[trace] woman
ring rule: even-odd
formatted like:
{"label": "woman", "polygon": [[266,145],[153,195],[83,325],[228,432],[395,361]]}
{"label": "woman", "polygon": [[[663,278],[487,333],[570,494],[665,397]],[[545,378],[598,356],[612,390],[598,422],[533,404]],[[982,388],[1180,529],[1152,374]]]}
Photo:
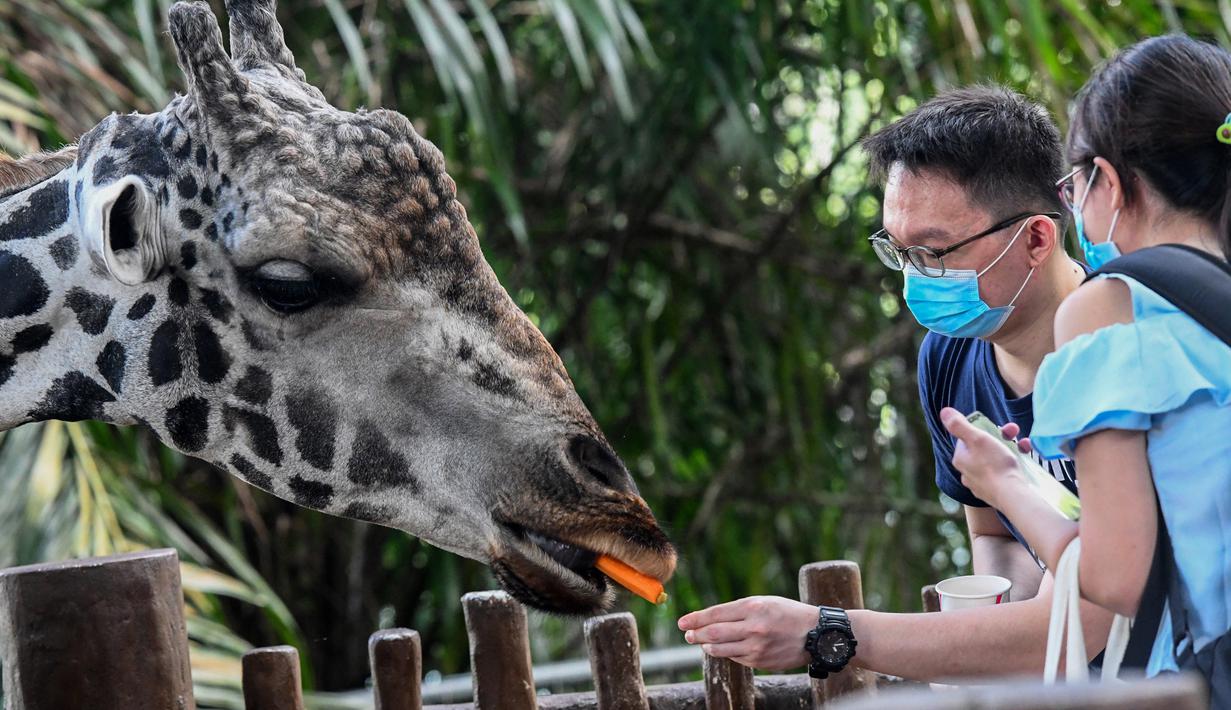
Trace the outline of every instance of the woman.
{"label": "woman", "polygon": [[[1009,517],[1051,569],[1077,534],[1082,538],[1079,579],[1083,597],[1130,618],[1136,613],[1153,557],[1159,507],[1169,530],[1193,651],[1211,653],[1231,628],[1231,348],[1166,300],[1131,278],[1109,274],[1083,285],[1063,303],[1055,319],[1056,352],[1044,359],[1034,386],[1035,420],[1031,444],[1049,459],[1070,453],[1079,474],[1082,508],[1081,524],[1068,522],[1031,491],[1001,443],[975,429],[955,410],[942,411],[942,422],[960,441],[953,461],[968,488]],[[1231,53],[1183,35],[1147,39],[1119,53],[1092,77],[1076,99],[1066,150],[1074,171],[1061,183],[1087,260],[1094,269],[1121,254],[1161,244],[1182,244],[1225,258],[1231,238]],[[1176,668],[1169,618],[1163,621],[1151,654],[1147,674]],[[1214,689],[1215,708],[1231,704]]]}

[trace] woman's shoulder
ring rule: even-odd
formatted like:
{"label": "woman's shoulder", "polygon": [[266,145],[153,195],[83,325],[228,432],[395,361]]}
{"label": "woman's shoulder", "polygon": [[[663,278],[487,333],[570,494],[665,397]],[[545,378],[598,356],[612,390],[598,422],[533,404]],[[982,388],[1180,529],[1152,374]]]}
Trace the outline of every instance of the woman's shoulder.
{"label": "woman's shoulder", "polygon": [[1132,323],[1134,319],[1133,296],[1129,284],[1119,278],[1098,278],[1080,286],[1060,304],[1055,317],[1055,345],[1059,347],[1081,335],[1094,332],[1111,325]]}

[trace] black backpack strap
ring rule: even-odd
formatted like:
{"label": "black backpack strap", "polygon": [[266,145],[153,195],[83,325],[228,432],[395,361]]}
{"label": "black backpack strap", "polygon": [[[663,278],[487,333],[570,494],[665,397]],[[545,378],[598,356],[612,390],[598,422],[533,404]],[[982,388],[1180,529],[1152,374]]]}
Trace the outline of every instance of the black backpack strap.
{"label": "black backpack strap", "polygon": [[[1103,274],[1123,274],[1138,281],[1180,309],[1225,343],[1231,346],[1231,266],[1224,260],[1197,249],[1183,245],[1169,244],[1139,250],[1120,256],[1087,276],[1086,281]],[[1133,625],[1123,663],[1128,668],[1146,668],[1163,616],[1164,605],[1168,605],[1172,627],[1171,642],[1173,652],[1187,633],[1188,627],[1168,530],[1160,508],[1158,508],[1158,530],[1153,561]]]}
{"label": "black backpack strap", "polygon": [[1231,346],[1231,266],[1224,260],[1192,247],[1174,244],[1168,244],[1139,250],[1120,256],[1087,276],[1086,280],[1105,274],[1123,274],[1138,281],[1180,309],[1220,339]]}
{"label": "black backpack strap", "polygon": [[1163,615],[1164,606],[1169,595],[1170,556],[1164,552],[1164,546],[1169,546],[1169,539],[1165,539],[1166,534],[1160,507],[1158,513],[1159,535],[1157,535],[1153,560],[1136,614],[1133,620],[1128,642],[1122,664],[1126,668],[1142,669],[1147,666]]}
{"label": "black backpack strap", "polygon": [[1195,649],[1191,640],[1183,651],[1180,650],[1181,643],[1189,634],[1189,621],[1180,584],[1179,572],[1176,567],[1168,531],[1162,517],[1160,508],[1160,522],[1158,546],[1163,549],[1165,572],[1166,592],[1171,623],[1171,649],[1176,658],[1177,666],[1182,670],[1193,666]]}
{"label": "black backpack strap", "polygon": [[1186,620],[1182,615],[1182,601],[1178,596],[1178,576],[1175,572],[1169,535],[1160,507],[1156,505],[1157,515],[1157,535],[1153,559],[1136,615],[1133,620],[1128,643],[1122,663],[1124,668],[1146,669],[1163,617],[1164,608],[1169,600],[1172,625],[1172,643],[1174,648],[1186,630]]}

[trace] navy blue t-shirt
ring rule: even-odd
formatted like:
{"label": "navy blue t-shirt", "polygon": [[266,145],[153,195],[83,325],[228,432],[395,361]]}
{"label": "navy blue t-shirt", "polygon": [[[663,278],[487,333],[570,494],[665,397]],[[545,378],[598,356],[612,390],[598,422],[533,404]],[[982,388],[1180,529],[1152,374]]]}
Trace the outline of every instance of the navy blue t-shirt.
{"label": "navy blue t-shirt", "polygon": [[[992,344],[973,338],[952,338],[929,332],[923,340],[918,361],[918,378],[921,401],[932,442],[935,459],[935,476],[938,487],[950,497],[965,505],[982,508],[988,506],[962,484],[960,474],[953,466],[952,461],[956,442],[940,422],[939,413],[946,406],[953,407],[964,414],[979,410],[999,426],[1012,421],[1021,427],[1021,437],[1029,436],[1033,421],[1032,396],[1013,397],[1001,377],[996,364]],[[1074,464],[1068,459],[1046,461],[1033,452],[1032,457],[1076,495],[1077,486]],[[997,514],[1017,540],[1029,549],[1024,539],[1005,517]]]}

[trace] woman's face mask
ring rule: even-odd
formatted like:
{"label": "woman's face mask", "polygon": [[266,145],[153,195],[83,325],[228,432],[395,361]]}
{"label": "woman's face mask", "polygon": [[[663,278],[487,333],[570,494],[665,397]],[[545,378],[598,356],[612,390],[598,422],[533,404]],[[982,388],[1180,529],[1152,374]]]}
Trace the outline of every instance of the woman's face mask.
{"label": "woman's face mask", "polygon": [[1084,228],[1083,208],[1092,190],[1099,171],[1097,163],[1093,168],[1087,181],[1086,189],[1080,200],[1072,209],[1077,236],[1087,265],[1096,270],[1122,254],[1112,240],[1117,221],[1120,214],[1119,208],[1114,212],[1109,230],[1105,241],[1097,244],[1093,243],[1086,234]]}
{"label": "woman's face mask", "polygon": [[1005,255],[1020,236],[1030,220],[1026,219],[1000,255],[981,271],[967,270],[947,270],[942,277],[929,277],[922,274],[912,265],[906,264],[904,297],[908,307],[918,322],[926,328],[941,335],[965,338],[990,336],[999,330],[1010,315],[1018,298],[1034,273],[1033,267],[1008,305],[992,308],[981,298],[978,279],[992,269]]}

